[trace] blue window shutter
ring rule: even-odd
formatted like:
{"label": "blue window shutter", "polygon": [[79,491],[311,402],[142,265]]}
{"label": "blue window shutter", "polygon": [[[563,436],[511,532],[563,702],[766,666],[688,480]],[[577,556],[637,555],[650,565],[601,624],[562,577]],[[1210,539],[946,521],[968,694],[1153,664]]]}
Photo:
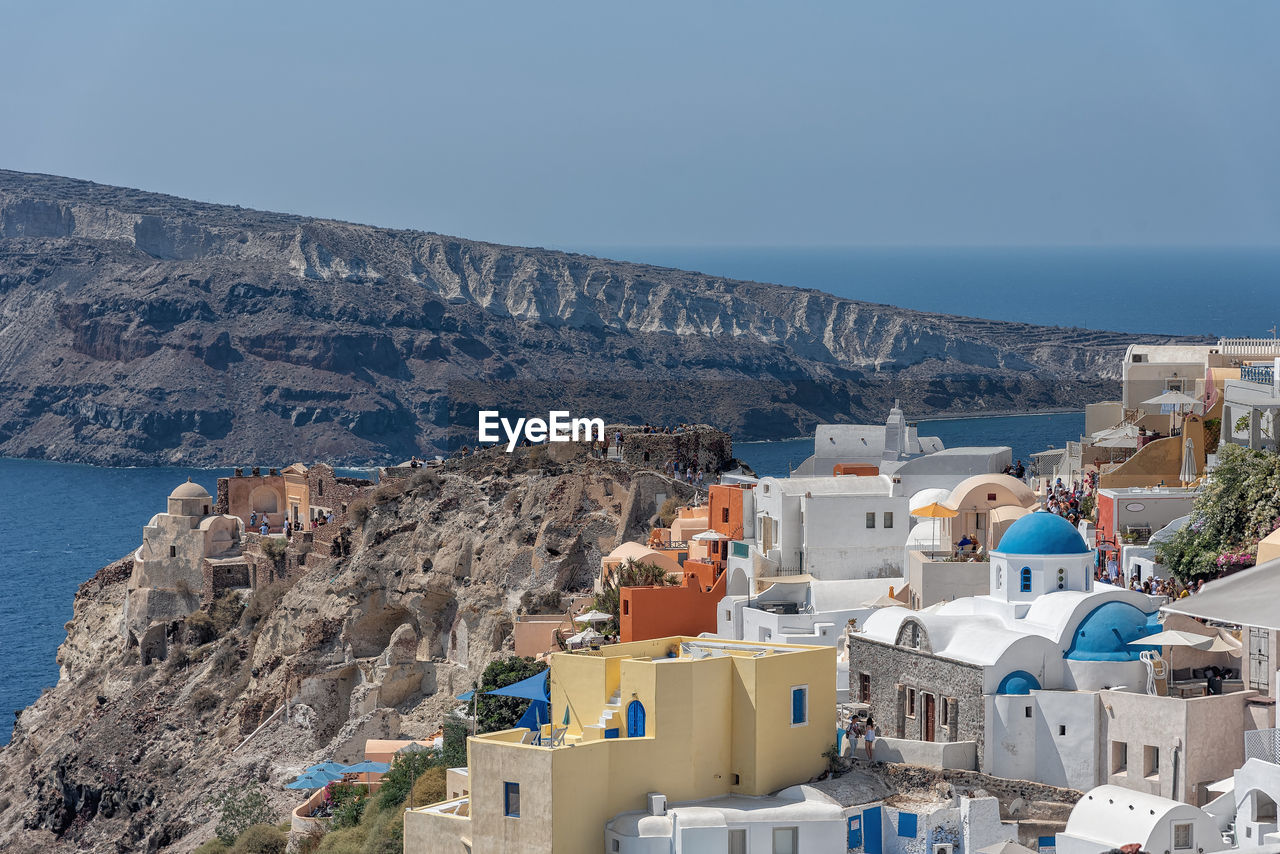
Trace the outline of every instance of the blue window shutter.
{"label": "blue window shutter", "polygon": [[791,723],[795,725],[806,723],[806,689],[801,687],[792,689],[792,719]]}
{"label": "blue window shutter", "polygon": [[917,835],[917,815],[913,813],[901,812],[898,817],[898,837],[915,838]]}
{"label": "blue window shutter", "polygon": [[644,706],[637,700],[633,700],[628,706],[627,711],[627,737],[643,737],[645,734],[645,726],[646,722]]}

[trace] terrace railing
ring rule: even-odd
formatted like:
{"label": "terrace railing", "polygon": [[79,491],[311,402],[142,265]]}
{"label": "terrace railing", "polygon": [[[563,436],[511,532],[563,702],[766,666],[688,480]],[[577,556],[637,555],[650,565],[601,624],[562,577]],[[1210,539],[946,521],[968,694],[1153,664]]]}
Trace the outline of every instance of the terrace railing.
{"label": "terrace railing", "polygon": [[1261,384],[1270,387],[1274,385],[1274,367],[1269,365],[1254,365],[1241,367],[1240,374],[1241,380]]}
{"label": "terrace railing", "polygon": [[1218,341],[1218,351],[1224,355],[1280,355],[1280,339],[1272,338],[1223,338]]}
{"label": "terrace railing", "polygon": [[1257,758],[1271,763],[1280,764],[1280,729],[1273,728],[1248,731],[1244,732],[1244,739],[1245,759]]}

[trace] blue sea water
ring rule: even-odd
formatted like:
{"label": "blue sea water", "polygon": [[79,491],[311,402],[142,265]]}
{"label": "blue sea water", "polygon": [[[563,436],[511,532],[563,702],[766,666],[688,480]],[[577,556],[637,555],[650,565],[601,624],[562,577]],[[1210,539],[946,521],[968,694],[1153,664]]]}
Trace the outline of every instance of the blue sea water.
{"label": "blue sea water", "polygon": [[813,288],[843,297],[934,312],[1038,324],[1136,332],[1260,338],[1280,322],[1280,247],[1246,248],[1073,248],[695,247],[592,247],[571,248],[593,255],[691,270],[717,276]]}

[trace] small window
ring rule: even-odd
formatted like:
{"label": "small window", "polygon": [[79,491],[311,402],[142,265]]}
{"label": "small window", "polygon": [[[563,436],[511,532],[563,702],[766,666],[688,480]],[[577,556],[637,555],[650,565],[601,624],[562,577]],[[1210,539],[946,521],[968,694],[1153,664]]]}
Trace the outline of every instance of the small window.
{"label": "small window", "polygon": [[912,688],[908,688],[906,691],[906,716],[911,717],[915,717],[916,713],[916,691]]}
{"label": "small window", "polygon": [[611,848],[612,852],[620,852],[620,840],[616,839],[612,839]]}
{"label": "small window", "polygon": [[1127,771],[1127,743],[1120,741],[1112,741],[1111,746],[1111,774],[1119,774]]}
{"label": "small window", "polygon": [[722,509],[722,523],[728,524],[730,520],[730,510],[727,506]]}
{"label": "small window", "polygon": [[998,499],[996,493],[987,493],[986,497],[988,502],[994,502]]}
{"label": "small window", "polygon": [[867,529],[874,529],[876,526],[875,512],[868,512],[865,514],[866,526]]}
{"label": "small window", "polygon": [[940,703],[940,723],[944,726],[949,725],[949,710],[951,699],[943,697]]}
{"label": "small window", "polygon": [[885,512],[883,515],[883,527],[887,529],[893,528],[893,521],[894,521],[892,512]]}
{"label": "small window", "polygon": [[630,603],[629,600],[624,600],[622,603],[622,615],[629,615],[629,607]]}
{"label": "small window", "polygon": [[1032,591],[1032,573],[1030,567],[1025,566],[1021,569],[1020,578],[1020,591],[1026,593]]}
{"label": "small window", "polygon": [[169,557],[176,557],[176,546],[171,545],[169,548]]}
{"label": "small window", "polygon": [[203,515],[210,515],[210,505],[203,505]]}
{"label": "small window", "polygon": [[798,827],[774,827],[772,835],[772,854],[798,854]]}
{"label": "small window", "polygon": [[1143,751],[1144,777],[1158,777],[1160,772],[1159,763],[1159,749],[1155,746],[1144,746]]}
{"label": "small window", "polygon": [[1191,850],[1194,846],[1193,827],[1193,823],[1178,823],[1173,825],[1173,846],[1175,850]]}
{"label": "small window", "polygon": [[1029,718],[1033,717],[1032,706],[1029,705],[1024,707],[1024,717]]}
{"label": "small window", "polygon": [[725,610],[723,619],[727,622],[732,622],[732,610]]}
{"label": "small window", "polygon": [[514,782],[504,782],[504,815],[508,817],[520,817],[520,793],[519,784]]}
{"label": "small window", "polygon": [[807,725],[808,721],[808,690],[807,686],[795,686],[791,690],[791,726]]}
{"label": "small window", "polygon": [[899,812],[898,817],[898,822],[897,835],[902,838],[916,838],[918,834],[918,817],[915,813],[903,812]]}
{"label": "small window", "polygon": [[740,775],[737,773],[730,773],[730,784],[735,786],[740,785]]}
{"label": "small window", "polygon": [[1066,725],[1059,725],[1058,730],[1058,736],[1066,736]]}
{"label": "small window", "polygon": [[867,673],[861,673],[859,677],[859,701],[865,703],[870,703],[871,699],[871,676]]}

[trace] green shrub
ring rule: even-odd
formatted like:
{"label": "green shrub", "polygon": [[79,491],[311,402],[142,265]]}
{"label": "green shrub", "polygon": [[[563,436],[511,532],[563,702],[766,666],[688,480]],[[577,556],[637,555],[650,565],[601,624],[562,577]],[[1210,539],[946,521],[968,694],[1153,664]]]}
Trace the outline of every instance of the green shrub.
{"label": "green shrub", "polygon": [[260,542],[261,548],[264,554],[275,563],[279,564],[285,555],[287,550],[287,543],[285,539],[271,536],[263,538]]}
{"label": "green shrub", "polygon": [[328,795],[332,805],[332,827],[338,829],[359,825],[369,799],[367,786],[339,783],[331,783],[328,788]]}
{"label": "green shrub", "polygon": [[232,849],[218,838],[214,838],[203,843],[194,850],[193,854],[228,854]]}
{"label": "green shrub", "polygon": [[367,834],[367,829],[362,827],[353,827],[335,830],[326,834],[316,850],[316,854],[361,854]]}
{"label": "green shrub", "polygon": [[441,764],[440,751],[430,750],[402,753],[394,755],[391,769],[382,776],[378,796],[379,809],[389,809],[398,808],[410,795],[415,782],[427,769]]}
{"label": "green shrub", "polygon": [[485,696],[485,692],[504,687],[542,672],[547,666],[527,657],[513,656],[491,662],[482,673],[477,704],[478,732],[485,733],[513,728],[527,708],[530,701],[518,698]]}
{"label": "green shrub", "polygon": [[466,741],[470,733],[469,727],[464,722],[453,717],[448,717],[443,726],[443,746],[442,765],[446,768],[463,767],[468,765],[467,746]]}
{"label": "green shrub", "polygon": [[379,810],[372,808],[366,812],[366,817],[360,829],[367,831],[360,854],[403,854],[403,811],[399,809]]}
{"label": "green shrub", "polygon": [[672,497],[665,500],[659,510],[658,515],[660,524],[659,527],[668,528],[672,523],[676,517],[680,504],[679,499]]}
{"label": "green shrub", "polygon": [[219,814],[219,821],[215,829],[216,836],[227,845],[233,845],[241,834],[252,825],[269,824],[276,816],[260,786],[256,785],[245,786],[229,786],[212,799],[212,806]]}
{"label": "green shrub", "polygon": [[244,611],[242,622],[245,626],[253,627],[263,618],[272,612],[290,588],[290,583],[283,581],[276,581],[263,588],[254,591]]}
{"label": "green shrub", "polygon": [[187,616],[185,623],[187,643],[196,646],[215,639],[218,634],[217,629],[211,616],[203,611],[197,611]]}
{"label": "green shrub", "polygon": [[436,766],[428,769],[420,775],[413,785],[412,792],[406,806],[422,806],[443,801],[447,793],[447,786],[446,782],[447,770],[444,766]]}
{"label": "green shrub", "polygon": [[219,693],[206,685],[193,691],[189,698],[189,702],[192,712],[198,717],[203,717],[219,706],[220,698]]}
{"label": "green shrub", "polygon": [[209,608],[209,616],[213,624],[215,637],[224,635],[236,626],[239,621],[244,606],[240,595],[233,591],[225,591],[214,599]]}
{"label": "green shrub", "polygon": [[237,839],[235,845],[231,850],[232,854],[284,854],[287,844],[287,834],[277,827],[267,824],[255,824],[245,829]]}

